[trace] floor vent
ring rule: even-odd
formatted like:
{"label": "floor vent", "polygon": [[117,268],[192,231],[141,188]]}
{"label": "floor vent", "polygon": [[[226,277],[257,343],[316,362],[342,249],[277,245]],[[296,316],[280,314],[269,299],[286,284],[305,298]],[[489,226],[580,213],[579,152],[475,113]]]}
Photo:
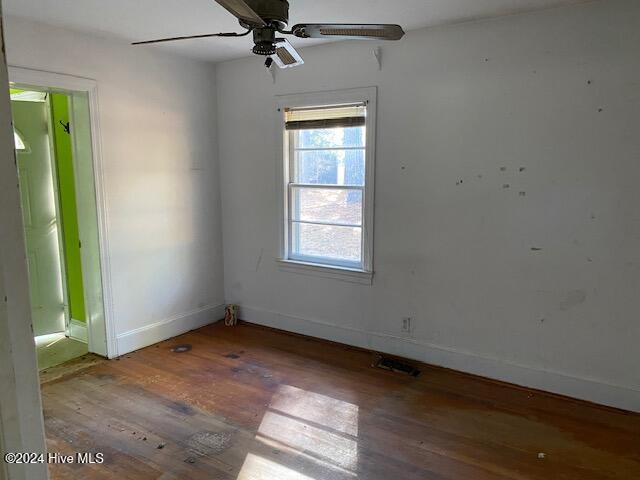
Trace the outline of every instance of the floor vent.
{"label": "floor vent", "polygon": [[374,363],[374,367],[399,373],[402,373],[414,377],[418,377],[422,373],[418,369],[411,365],[400,360],[392,358],[379,355]]}

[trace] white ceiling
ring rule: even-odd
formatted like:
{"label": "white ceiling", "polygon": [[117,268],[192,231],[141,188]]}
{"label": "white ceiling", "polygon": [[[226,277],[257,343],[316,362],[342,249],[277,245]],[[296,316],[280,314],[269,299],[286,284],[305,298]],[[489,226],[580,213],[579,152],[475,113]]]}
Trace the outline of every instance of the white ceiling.
{"label": "white ceiling", "polygon": [[[23,17],[56,26],[98,33],[130,41],[225,31],[240,31],[237,21],[225,10],[212,0],[2,0],[4,13]],[[425,27],[537,10],[568,4],[583,3],[589,0],[330,0],[290,0],[290,24],[322,22],[400,23],[407,31]],[[161,48],[192,57],[214,61],[219,61],[248,56],[252,43],[249,37],[238,39],[219,38],[192,40],[152,47],[140,46],[131,48]],[[296,46],[311,45],[320,41],[294,39],[292,43]]]}

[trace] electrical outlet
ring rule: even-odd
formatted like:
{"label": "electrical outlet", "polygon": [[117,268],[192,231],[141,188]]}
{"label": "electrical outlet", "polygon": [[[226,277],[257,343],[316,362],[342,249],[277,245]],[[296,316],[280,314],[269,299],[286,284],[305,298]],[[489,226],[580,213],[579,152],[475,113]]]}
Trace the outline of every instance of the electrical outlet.
{"label": "electrical outlet", "polygon": [[405,333],[410,333],[412,330],[412,318],[410,317],[402,317],[401,331]]}

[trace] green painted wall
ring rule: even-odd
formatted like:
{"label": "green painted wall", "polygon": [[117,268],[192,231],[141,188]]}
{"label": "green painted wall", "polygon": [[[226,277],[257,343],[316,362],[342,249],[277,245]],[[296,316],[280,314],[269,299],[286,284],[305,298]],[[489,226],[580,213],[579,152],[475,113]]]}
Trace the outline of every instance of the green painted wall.
{"label": "green painted wall", "polygon": [[61,220],[63,229],[64,257],[71,318],[82,322],[86,321],[79,233],[72,143],[71,136],[62,124],[68,125],[70,121],[69,108],[69,95],[54,93],[50,97],[56,170],[57,172],[61,210]]}

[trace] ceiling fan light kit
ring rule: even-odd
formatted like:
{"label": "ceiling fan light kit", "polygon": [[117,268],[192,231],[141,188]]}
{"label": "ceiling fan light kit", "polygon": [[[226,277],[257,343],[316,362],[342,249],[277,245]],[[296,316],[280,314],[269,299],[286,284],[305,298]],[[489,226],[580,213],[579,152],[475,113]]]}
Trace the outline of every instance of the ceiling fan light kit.
{"label": "ceiling fan light kit", "polygon": [[267,57],[265,64],[269,69],[274,62],[280,68],[290,68],[304,64],[302,57],[286,38],[278,37],[277,34],[292,35],[302,39],[311,38],[331,38],[377,40],[400,40],[405,34],[401,26],[393,24],[298,24],[287,30],[289,18],[289,0],[214,0],[238,19],[240,24],[247,31],[243,32],[217,33],[175,37],[146,41],[134,42],[133,45],[151,44],[191,39],[215,37],[240,37],[253,34],[254,46],[252,50],[254,54]]}

